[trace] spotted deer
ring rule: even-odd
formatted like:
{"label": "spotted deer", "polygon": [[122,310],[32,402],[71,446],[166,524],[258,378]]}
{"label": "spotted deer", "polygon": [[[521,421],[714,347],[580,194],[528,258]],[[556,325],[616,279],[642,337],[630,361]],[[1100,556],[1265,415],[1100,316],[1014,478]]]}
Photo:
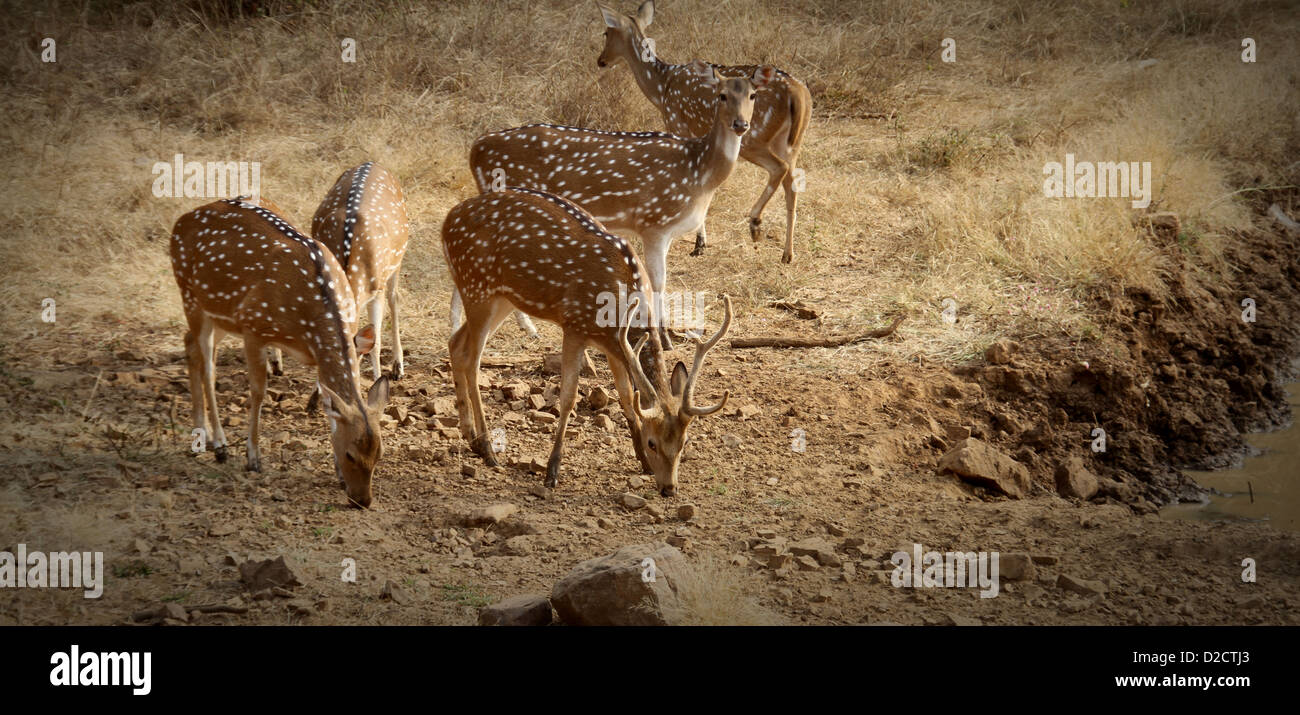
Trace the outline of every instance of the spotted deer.
{"label": "spotted deer", "polygon": [[[716,191],[732,172],[740,149],[742,135],[748,131],[757,89],[768,85],[776,71],[764,65],[747,77],[723,78],[701,63],[702,80],[714,89],[711,130],[703,137],[687,138],[660,132],[615,132],[538,123],[481,136],[471,148],[470,165],[481,192],[506,184],[549,192],[579,204],[608,230],[636,232],[643,240],[647,275],[656,301],[663,301],[666,273],[666,254],[674,237],[698,230]],[[658,321],[663,347],[672,348],[663,320]]]}
{"label": "spotted deer", "polygon": [[[408,243],[409,227],[403,190],[397,178],[383,167],[373,162],[366,162],[342,173],[320,204],[312,220],[312,237],[330,250],[344,269],[358,307],[366,309],[375,332],[375,342],[371,353],[374,380],[383,377],[380,362],[381,334],[386,300],[392,331],[392,378],[403,378],[404,370],[398,315],[400,266]],[[278,350],[273,348],[271,360],[273,374],[282,374],[282,361]],[[313,391],[308,410],[314,409],[319,393]]]}
{"label": "spotted deer", "polygon": [[[606,26],[604,47],[596,63],[602,68],[622,62],[628,66],[640,90],[659,111],[669,132],[686,136],[703,136],[710,131],[717,91],[706,74],[700,71],[700,61],[677,65],[661,60],[653,51],[653,41],[646,38],[645,31],[654,18],[654,0],[645,0],[634,15],[624,16],[597,2]],[[761,237],[762,212],[779,185],[783,187],[786,205],[786,234],[782,263],[791,263],[794,257],[793,240],[797,194],[801,187],[796,179],[795,167],[811,114],[811,95],[804,83],[777,69],[774,78],[760,89],[754,104],[752,125],[741,141],[740,157],[764,169],[769,175],[768,183],[750,212],[749,227],[755,246]],[[724,77],[753,75],[759,66],[710,66]],[[700,222],[692,256],[703,255],[706,241],[705,226]]]}
{"label": "spotted deer", "polygon": [[259,440],[260,408],[265,396],[267,379],[262,360],[264,347],[278,347],[317,369],[317,384],[329,424],[337,475],[350,501],[364,508],[372,502],[371,478],[382,452],[378,412],[388,400],[388,380],[380,379],[363,395],[359,380],[359,356],[374,347],[373,325],[356,334],[356,302],[340,264],[326,247],[299,232],[263,202],[253,203],[243,197],[212,202],[180,217],[174,226],[170,243],[171,261],[188,325],[185,341],[194,423],[219,463],[227,460],[227,443],[216,399],[214,350],[226,334],[243,337],[250,392],[246,470],[261,471]]}
{"label": "spotted deer", "polygon": [[[452,335],[449,346],[462,434],[488,465],[497,464],[489,439],[478,388],[479,361],[488,336],[514,309],[557,324],[563,329],[561,387],[557,406],[559,417],[544,484],[556,486],[567,424],[576,399],[580,358],[588,345],[606,354],[642,470],[653,475],[663,496],[673,496],[678,486],[678,466],[690,422],[696,417],[715,413],[725,405],[729,392],[715,405],[697,408],[692,398],[704,357],[730,328],[731,301],[724,295],[725,315],[721,328],[706,342],[698,341],[692,370],[679,361],[665,380],[662,349],[653,330],[653,305],[634,302],[622,313],[608,304],[621,288],[644,291],[648,288],[642,265],[627,241],[606,231],[592,215],[570,201],[545,192],[513,187],[469,198],[449,211],[442,227],[443,251],[454,282],[463,297],[466,322]],[[642,368],[641,352],[648,341],[651,345],[650,376]],[[640,333],[635,348],[627,342],[630,330]]]}

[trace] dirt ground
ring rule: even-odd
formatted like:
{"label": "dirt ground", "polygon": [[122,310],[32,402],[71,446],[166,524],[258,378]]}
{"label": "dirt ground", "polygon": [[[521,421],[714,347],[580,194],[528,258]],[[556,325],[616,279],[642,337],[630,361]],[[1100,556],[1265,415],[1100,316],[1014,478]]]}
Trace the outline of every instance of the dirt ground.
{"label": "dirt ground", "polygon": [[[721,415],[696,422],[678,497],[663,499],[638,472],[618,409],[613,432],[599,429],[586,398],[580,406],[557,490],[547,495],[527,463],[548,453],[552,427],[512,410],[498,389],[520,381],[551,403],[559,380],[543,373],[537,346],[508,324],[491,344],[500,367],[483,369],[488,422],[507,431],[506,467],[486,469],[451,429],[443,434],[429,417],[452,416],[453,393],[439,345],[408,349],[407,378],[395,384],[372,509],[352,510],[335,482],[320,417],[304,412],[312,376],[298,366],[273,379],[264,421],[264,474],[245,474],[239,437],[228,464],[188,452],[188,394],[175,336],[141,329],[112,347],[71,340],[52,370],[26,371],[11,363],[2,385],[5,411],[35,418],[3,421],[0,442],[10,504],[43,504],[36,524],[17,514],[17,532],[91,533],[110,540],[108,584],[97,602],[66,592],[17,591],[0,608],[5,623],[117,623],[160,603],[231,603],[249,612],[196,617],[197,622],[473,624],[479,606],[520,593],[544,593],[576,563],[631,543],[672,539],[694,560],[706,558],[765,610],[790,623],[1179,624],[1299,624],[1300,536],[1262,524],[1178,522],[1159,519],[1155,506],[1196,491],[1170,464],[1223,463],[1240,447],[1240,431],[1280,421],[1278,380],[1300,302],[1295,245],[1284,236],[1243,236],[1234,256],[1246,267],[1244,294],[1266,295],[1270,307],[1251,330],[1226,309],[1234,296],[1187,295],[1170,311],[1153,310],[1140,294],[1113,309],[1131,328],[1128,354],[1108,354],[1026,338],[1009,365],[975,360],[955,368],[896,361],[856,375],[854,350],[824,350],[822,369],[808,370],[808,351],[715,349],[700,387],[707,395],[730,389],[736,397]],[[1003,582],[1001,596],[984,600],[972,589],[895,589],[889,555],[915,543],[927,549],[1027,553],[1037,562],[1033,579]],[[936,470],[938,459],[965,429],[1029,466],[1035,485],[1026,499],[1010,500]],[[845,566],[776,573],[748,548],[768,530],[791,541],[819,535],[838,545]],[[255,599],[240,581],[236,563],[284,555],[304,583],[292,595]],[[1052,474],[1057,461],[1077,453],[1096,474],[1121,485],[1087,503],[1056,497]],[[232,436],[243,426],[245,383],[237,345],[224,346],[218,390]],[[519,514],[490,529],[465,527],[465,513],[497,502],[518,505]],[[1079,595],[1056,586],[1060,574],[1104,583],[1105,595]],[[1105,453],[1091,451],[1091,428],[1100,423],[1110,434]],[[627,510],[617,500],[629,490],[649,500],[646,508]],[[582,394],[611,382],[600,360],[600,376],[582,380]],[[1258,563],[1258,583],[1242,583],[1242,559]],[[770,309],[768,322],[796,332],[795,320]],[[342,581],[344,558],[357,562],[357,582]],[[734,335],[748,336],[757,321],[741,320]],[[684,503],[696,507],[689,522],[677,516]],[[797,428],[807,439],[804,451],[794,449]]]}

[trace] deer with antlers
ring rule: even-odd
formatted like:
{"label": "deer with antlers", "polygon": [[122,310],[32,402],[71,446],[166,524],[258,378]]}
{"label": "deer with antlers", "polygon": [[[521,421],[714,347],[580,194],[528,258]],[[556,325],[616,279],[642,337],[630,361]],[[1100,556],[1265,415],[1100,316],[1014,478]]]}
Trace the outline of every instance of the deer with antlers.
{"label": "deer with antlers", "polygon": [[[686,136],[704,136],[711,130],[717,90],[706,74],[700,71],[700,62],[676,65],[663,61],[654,53],[652,40],[646,38],[645,31],[654,18],[654,0],[646,0],[632,16],[621,15],[598,2],[597,6],[606,25],[604,47],[596,63],[602,68],[621,62],[629,67],[638,86],[650,102],[660,111],[669,132]],[[786,205],[786,235],[782,263],[791,263],[794,257],[793,240],[797,196],[803,182],[796,180],[795,168],[811,113],[811,94],[803,83],[784,72],[776,70],[775,77],[760,88],[754,104],[752,125],[741,141],[740,157],[764,169],[769,175],[768,183],[750,212],[749,228],[756,247],[761,235],[762,212],[779,185],[783,187]],[[752,75],[759,66],[710,66],[723,77]],[[696,233],[696,243],[691,255],[702,255],[707,240],[702,220]]]}
{"label": "deer with antlers", "polygon": [[[776,71],[770,67],[759,67],[747,77],[723,78],[702,63],[696,66],[714,93],[710,132],[699,138],[686,138],[659,132],[614,132],[545,124],[534,124],[481,136],[471,148],[470,165],[480,191],[487,192],[506,184],[553,193],[579,205],[610,231],[629,230],[641,236],[644,245],[645,265],[655,301],[663,299],[666,275],[666,254],[674,237],[700,228],[715,192],[732,172],[741,147],[741,138],[749,129],[757,90],[772,81]],[[672,348],[660,311],[654,311],[663,347]]]}
{"label": "deer with antlers", "polygon": [[[679,361],[665,380],[662,350],[653,331],[652,303],[634,304],[623,314],[609,307],[608,298],[623,288],[642,292],[648,289],[642,265],[626,240],[609,233],[586,210],[554,194],[510,187],[470,198],[450,210],[442,226],[443,251],[455,284],[463,297],[466,322],[452,335],[449,346],[462,434],[489,466],[497,463],[488,436],[478,386],[479,361],[488,336],[514,309],[557,324],[563,329],[561,387],[557,406],[559,418],[544,484],[556,486],[567,424],[576,399],[581,356],[588,345],[602,351],[607,357],[642,470],[653,474],[663,496],[676,494],[678,466],[692,419],[719,411],[727,402],[727,392],[715,406],[697,407],[692,398],[704,357],[728,330],[732,316],[730,299],[724,295],[725,317],[719,330],[706,342],[698,341],[692,370]],[[650,342],[652,375],[648,377],[641,364],[641,350]],[[634,348],[627,340],[634,323],[640,336]]]}
{"label": "deer with antlers", "polygon": [[[343,268],[358,306],[366,309],[376,332],[371,353],[374,380],[382,378],[380,359],[382,327],[386,300],[391,325],[392,347],[392,379],[399,379],[405,376],[399,326],[399,274],[409,235],[409,226],[403,190],[397,178],[382,166],[368,161],[341,174],[320,204],[312,220],[312,237],[330,250]],[[271,348],[271,365],[273,374],[282,374],[282,359],[278,349]],[[314,410],[320,393],[314,390],[308,405],[309,411]]]}
{"label": "deer with antlers", "polygon": [[329,422],[336,473],[351,503],[364,507],[372,503],[372,475],[382,451],[377,413],[388,400],[388,381],[384,377],[363,394],[359,381],[359,357],[374,346],[373,325],[356,334],[356,303],[343,269],[329,250],[290,225],[264,200],[253,203],[245,197],[212,202],[180,217],[174,227],[170,243],[171,261],[189,328],[185,340],[194,422],[219,462],[227,460],[227,444],[216,399],[215,348],[226,334],[243,337],[250,392],[246,470],[261,471],[258,434],[267,378],[262,357],[264,348],[275,345],[317,369],[317,381]]}

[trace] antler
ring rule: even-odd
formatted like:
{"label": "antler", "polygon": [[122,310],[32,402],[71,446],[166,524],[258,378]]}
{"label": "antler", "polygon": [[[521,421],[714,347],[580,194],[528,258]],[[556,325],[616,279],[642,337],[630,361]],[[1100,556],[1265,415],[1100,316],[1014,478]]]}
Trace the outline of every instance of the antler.
{"label": "antler", "polygon": [[705,356],[727,332],[732,318],[732,308],[729,296],[724,294],[723,298],[725,309],[724,319],[718,331],[706,342],[701,343],[698,338],[693,340],[696,346],[696,351],[691,372],[688,376],[683,391],[681,403],[681,413],[694,417],[713,414],[724,407],[729,396],[729,391],[725,392],[720,402],[710,407],[695,407],[692,403],[693,388],[697,377],[700,372]]}
{"label": "antler", "polygon": [[[634,395],[633,404],[638,416],[644,419],[651,417],[657,410],[658,397],[652,384],[645,374],[640,363],[640,354],[649,337],[649,332],[642,335],[633,349],[628,342],[628,334],[634,312],[640,305],[642,300],[640,296],[634,296],[629,302],[629,308],[618,330],[619,342],[629,369],[632,375],[637,393],[650,395],[655,401],[649,410],[642,409],[639,396]],[[648,325],[653,321],[647,320]]]}

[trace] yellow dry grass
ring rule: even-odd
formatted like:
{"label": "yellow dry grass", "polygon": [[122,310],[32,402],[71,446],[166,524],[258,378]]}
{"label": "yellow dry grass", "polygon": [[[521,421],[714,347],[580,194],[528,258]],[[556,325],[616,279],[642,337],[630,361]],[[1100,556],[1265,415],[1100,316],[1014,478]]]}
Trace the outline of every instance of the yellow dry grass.
{"label": "yellow dry grass", "polygon": [[[852,370],[893,358],[964,359],[1001,334],[1095,338],[1101,321],[1089,298],[1137,286],[1163,296],[1170,256],[1134,226],[1127,199],[1046,199],[1041,167],[1071,152],[1083,160],[1152,162],[1155,206],[1183,218],[1179,249],[1210,277],[1223,274],[1222,243],[1251,228],[1250,188],[1298,184],[1300,67],[1293,39],[1300,24],[1289,3],[1192,1],[1071,3],[783,0],[664,0],[650,29],[661,55],[673,61],[772,62],[804,80],[814,92],[814,115],[801,162],[807,172],[792,267],[778,264],[778,242],[770,238],[754,252],[744,222],[766,175],[743,164],[715,199],[709,222],[712,251],[703,259],[687,258],[689,237],[677,242],[669,260],[671,287],[736,295],[740,333],[763,333],[769,300],[799,296],[824,306],[824,331],[859,331],[903,310],[912,314],[895,341],[808,354],[807,366],[839,361],[850,352]],[[436,232],[447,209],[474,191],[465,163],[469,144],[481,132],[536,120],[634,130],[663,128],[623,68],[597,70],[602,28],[596,9],[588,2],[262,2],[258,13],[241,15],[238,3],[199,0],[187,3],[63,4],[44,10],[7,2],[0,27],[14,41],[3,79],[7,110],[0,145],[12,168],[0,180],[0,259],[5,271],[0,298],[11,310],[0,334],[6,358],[54,344],[56,329],[38,321],[42,297],[58,300],[57,340],[78,333],[97,346],[123,337],[174,348],[181,342],[181,314],[167,259],[167,235],[175,218],[204,200],[153,197],[151,165],[180,153],[192,161],[261,161],[263,191],[303,227],[340,170],[370,158],[388,166],[406,184],[414,241],[404,268],[406,346],[443,351],[449,286]],[[778,232],[784,217],[779,195],[765,214],[767,230]],[[1240,62],[1240,37],[1259,44],[1258,63]],[[58,62],[40,63],[40,39],[57,40]],[[358,62],[339,61],[343,37],[357,40]],[[945,297],[960,306],[955,327],[939,319]],[[957,63],[940,62],[939,41],[956,40]]]}

